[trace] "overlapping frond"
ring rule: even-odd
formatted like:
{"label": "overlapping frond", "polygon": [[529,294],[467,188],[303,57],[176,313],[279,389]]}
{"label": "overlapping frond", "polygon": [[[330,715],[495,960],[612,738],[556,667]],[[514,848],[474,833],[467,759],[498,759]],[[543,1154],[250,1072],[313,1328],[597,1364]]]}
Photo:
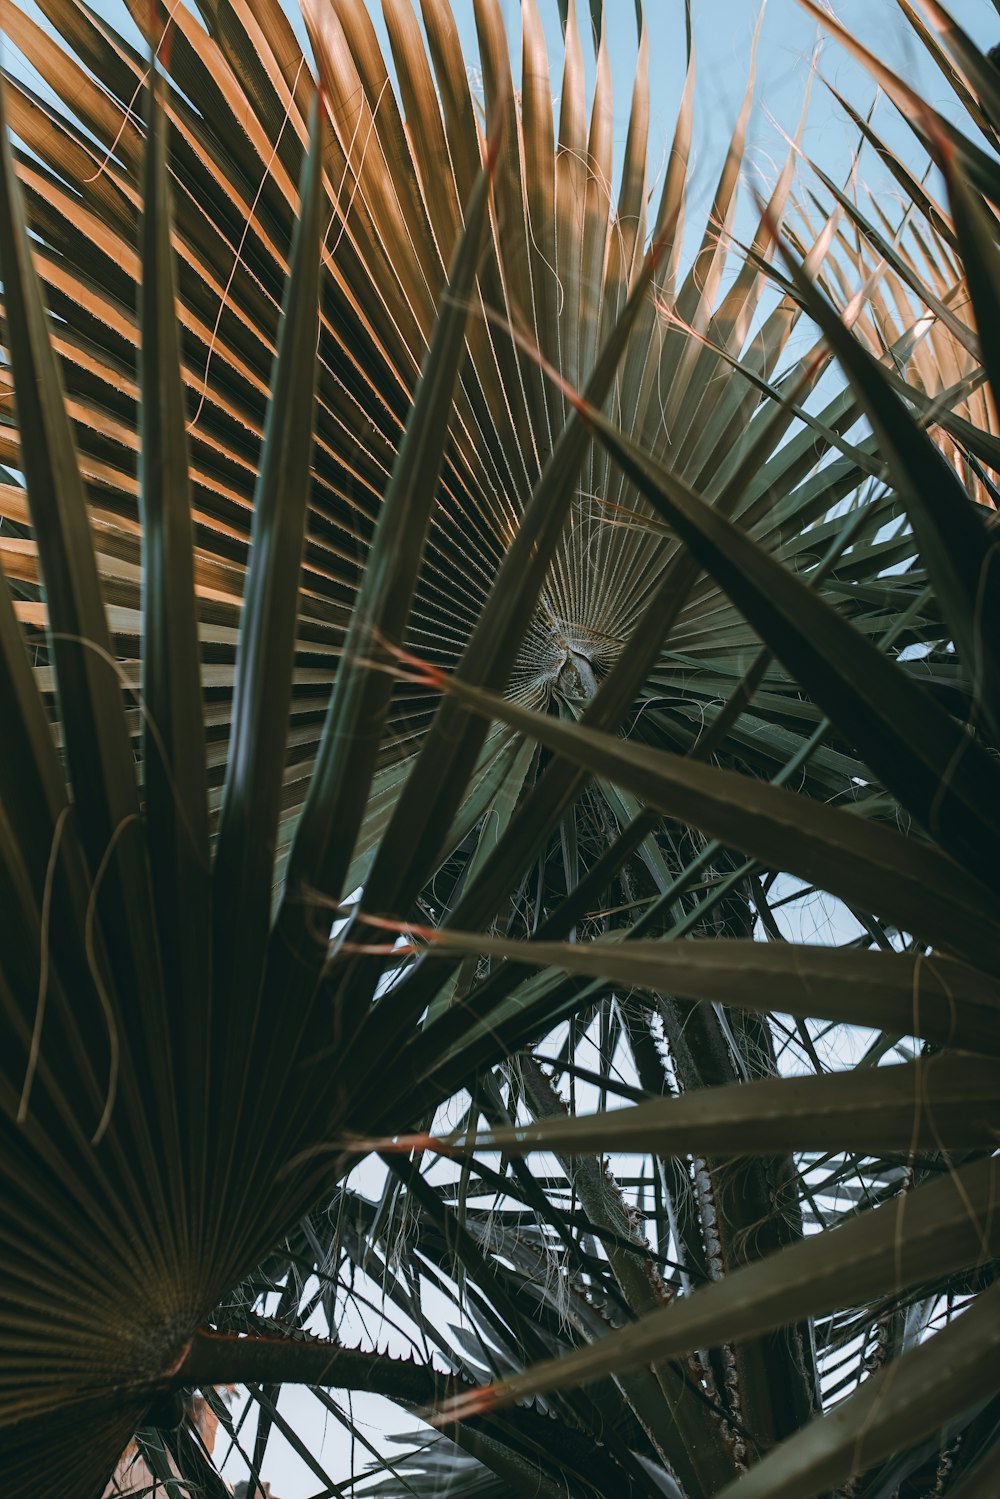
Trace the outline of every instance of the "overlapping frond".
{"label": "overlapping frond", "polygon": [[[143,49],[79,0],[42,0],[45,26],[4,3],[4,30],[58,102],[7,68],[0,232],[5,321],[0,491],[0,1013],[3,1022],[0,1469],[10,1494],[99,1496],[132,1434],[191,1481],[218,1482],[196,1443],[171,1432],[165,1396],[196,1388],[232,1430],[217,1385],[252,1386],[261,1412],[249,1469],[258,1478],[283,1381],[381,1392],[413,1411],[446,1401],[448,1433],[372,1492],[455,1479],[485,1493],[772,1493],[805,1498],[841,1482],[958,1485],[989,1448],[997,1399],[993,1323],[950,1312],[989,1283],[997,1256],[995,1199],[1000,689],[996,503],[997,90],[990,66],[936,4],[900,5],[986,144],[971,140],[844,35],[944,171],[941,200],[856,112],[851,122],[909,199],[897,212],[788,159],[745,230],[737,207],[752,95],[748,88],[693,255],[683,253],[693,121],[693,54],[662,186],[649,184],[649,48],[642,20],[627,142],[615,167],[608,28],[596,24],[593,93],[585,89],[583,20],[566,4],[561,69],[552,73],[536,0],[523,0],[518,88],[499,0],[475,0],[483,95],[472,87],[447,0],[384,0],[386,57],[364,0],[309,0],[307,57],[277,0],[128,8]],[[343,1346],[346,1310],[366,1277],[417,1340],[415,1365]],[[952,1376],[931,1451],[903,1452],[902,1422],[939,1344]],[[851,935],[819,950],[779,914],[786,888],[827,893]],[[442,1107],[463,1120],[444,1148],[473,1160],[438,1178],[411,1154]],[[870,1028],[862,1066],[838,1069],[822,1023]],[[384,1191],[375,1204],[345,1174],[373,1141],[383,1153]],[[560,1088],[581,1085],[602,1112],[564,1119]],[[469,1320],[451,1329],[428,1309],[427,1286]],[[552,1150],[545,1174],[496,1151]]]}

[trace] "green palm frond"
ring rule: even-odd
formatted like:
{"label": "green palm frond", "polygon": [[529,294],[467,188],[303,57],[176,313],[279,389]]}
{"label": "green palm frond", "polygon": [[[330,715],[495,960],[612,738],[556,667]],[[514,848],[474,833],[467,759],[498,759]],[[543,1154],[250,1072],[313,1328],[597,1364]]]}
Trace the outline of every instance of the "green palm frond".
{"label": "green palm frond", "polygon": [[[650,94],[644,25],[624,155],[615,169],[609,33],[595,5],[595,84],[587,97],[582,20],[565,4],[562,73],[552,75],[536,0],[524,0],[518,89],[498,0],[475,0],[483,97],[471,85],[447,0],[385,0],[386,58],[364,0],[306,5],[309,58],[276,0],[221,0],[166,15],[129,3],[149,56],[79,0],[41,0],[46,26],[5,5],[4,27],[58,102],[5,71],[0,250],[5,320],[0,503],[0,991],[3,1038],[0,1467],[6,1494],[99,1497],[135,1432],[152,1474],[220,1487],[194,1428],[167,1421],[166,1396],[194,1390],[238,1440],[218,1386],[246,1385],[259,1407],[249,1466],[259,1478],[283,1383],[382,1393],[412,1413],[443,1405],[447,1434],[371,1481],[385,1495],[454,1483],[471,1493],[812,1496],[851,1481],[854,1494],[962,1494],[996,1435],[995,1199],[1000,695],[997,658],[996,90],[990,66],[936,4],[900,5],[986,146],[938,115],[844,34],[944,170],[942,200],[856,111],[852,123],[910,199],[896,218],[789,155],[745,237],[738,201],[752,96],[748,88],[694,254],[684,253],[693,124],[693,56],[659,192],[648,181]],[[353,1310],[368,1295],[414,1339],[416,1363],[346,1344]],[[853,935],[820,948],[782,923],[788,892],[824,891]],[[869,1028],[868,1053],[846,1066],[826,1026]],[[381,1199],[356,1186],[355,1159],[380,1149]],[[416,1157],[451,1124],[451,1175]],[[929,1449],[907,1439],[908,1406],[936,1433]],[[939,1349],[948,1391],[925,1395]]]}

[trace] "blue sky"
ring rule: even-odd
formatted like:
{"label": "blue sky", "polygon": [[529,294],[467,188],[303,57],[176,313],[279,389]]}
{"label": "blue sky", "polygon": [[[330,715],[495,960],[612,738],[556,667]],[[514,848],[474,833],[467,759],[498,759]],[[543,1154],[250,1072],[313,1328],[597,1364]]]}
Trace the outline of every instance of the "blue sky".
{"label": "blue sky", "polygon": [[[747,79],[753,36],[762,8],[755,0],[693,0],[692,8],[698,82],[695,151],[707,184],[714,172],[715,151],[723,146],[733,125]],[[751,139],[757,143],[764,172],[777,139],[770,116],[791,132],[798,122],[804,82],[817,41],[817,27],[795,0],[766,0],[761,24]],[[952,98],[940,74],[913,38],[896,0],[835,0],[831,7],[847,29],[916,86],[935,106],[948,110]],[[833,41],[823,45],[804,141],[807,153],[817,156],[828,171],[847,168],[853,143],[837,105],[822,82],[824,78],[857,105],[868,105],[874,92],[868,79]],[[647,0],[645,10],[650,42],[651,110],[651,161],[655,163],[672,131],[685,71],[683,0]],[[617,142],[624,145],[637,50],[634,0],[607,0]],[[950,13],[984,49],[1000,41],[1000,16],[991,0],[951,0]],[[556,0],[537,0],[548,40],[554,95],[558,93],[561,37]],[[473,0],[451,0],[467,55],[472,64],[477,55]],[[500,0],[517,67],[520,42],[520,0]],[[587,33],[588,0],[577,0],[578,15]],[[368,0],[369,8],[381,29],[379,0]],[[906,141],[906,134],[891,130],[894,139]],[[883,110],[887,125],[893,111]]]}

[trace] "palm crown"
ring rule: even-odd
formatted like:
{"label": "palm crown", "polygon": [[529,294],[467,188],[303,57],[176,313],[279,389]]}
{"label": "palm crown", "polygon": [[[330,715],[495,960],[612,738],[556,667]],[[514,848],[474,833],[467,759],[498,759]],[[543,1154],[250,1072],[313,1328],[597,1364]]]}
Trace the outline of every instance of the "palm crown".
{"label": "palm crown", "polygon": [[[458,1482],[497,1492],[657,1492],[813,1495],[863,1473],[861,1493],[980,1493],[995,1416],[994,1226],[997,1016],[998,669],[995,546],[997,88],[991,67],[931,0],[906,16],[947,77],[986,149],[861,55],[946,173],[941,204],[859,115],[854,122],[910,199],[898,222],[821,175],[815,201],[793,195],[795,148],[741,250],[734,231],[749,94],[690,264],[681,252],[692,122],[692,62],[662,183],[650,197],[645,32],[616,191],[606,35],[588,107],[578,20],[569,4],[557,112],[537,7],[525,0],[519,95],[497,3],[477,0],[482,114],[445,0],[384,0],[392,73],[361,0],[305,9],[319,92],[284,12],[269,0],[134,14],[153,62],[76,0],[45,0],[49,31],[5,10],[10,37],[62,99],[54,108],[8,75],[0,247],[16,424],[5,425],[0,642],[5,1148],[0,1453],[10,1493],[98,1494],[137,1426],[154,1465],[208,1484],[208,1463],[164,1397],[225,1384],[252,1384],[262,1403],[252,1467],[262,1461],[280,1382],[376,1390],[413,1409],[448,1400],[445,1436],[378,1492]],[[416,1366],[338,1341],[343,1310],[374,1263],[379,1288],[424,1342]],[[781,924],[782,873],[839,898],[861,934],[821,949]],[[866,1066],[830,1069],[822,1021],[871,1027]],[[421,1168],[440,1106],[462,1126],[446,1147],[470,1161],[448,1178]],[[452,1337],[421,1302],[428,1283],[464,1309],[472,1331]],[[560,1084],[636,1106],[563,1117]],[[388,1173],[379,1203],[348,1172],[374,1146]],[[643,1159],[617,1182],[596,1155],[610,1150]],[[924,1408],[940,1438],[924,1451],[907,1425]],[[812,1077],[780,1077],[787,1036]],[[925,1393],[935,1358],[952,1374],[948,1395]],[[956,1303],[981,1292],[984,1312],[949,1319]],[[520,1157],[553,1151],[549,1176]]]}

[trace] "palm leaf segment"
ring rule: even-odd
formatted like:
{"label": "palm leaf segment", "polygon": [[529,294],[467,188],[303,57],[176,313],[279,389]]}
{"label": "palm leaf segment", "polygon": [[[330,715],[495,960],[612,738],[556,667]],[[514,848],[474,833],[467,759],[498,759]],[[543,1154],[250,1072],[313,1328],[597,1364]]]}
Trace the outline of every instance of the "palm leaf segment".
{"label": "palm leaf segment", "polygon": [[[44,1437],[53,1494],[70,1481],[96,1492],[160,1385],[224,1380],[246,1355],[244,1343],[189,1343],[194,1328],[316,1199],[330,1166],[306,1148],[337,1130],[408,1126],[482,1066],[581,1002],[556,981],[508,1001],[521,970],[512,965],[484,984],[478,1012],[494,1043],[439,1010],[450,989],[421,970],[365,1024],[382,963],[344,957],[330,973],[302,903],[327,911],[374,868],[369,905],[395,916],[446,914],[457,879],[476,892],[479,922],[498,915],[542,854],[528,927],[569,898],[606,839],[646,804],[676,819],[658,838],[639,821],[635,882],[677,903],[677,871],[693,851],[679,811],[605,748],[588,757],[572,726],[581,713],[605,731],[648,698],[635,730],[659,752],[696,749],[699,726],[719,722],[710,748],[760,776],[778,775],[823,721],[777,648],[757,660],[752,711],[718,713],[758,651],[760,622],[678,552],[671,484],[711,499],[751,539],[834,601],[869,639],[923,645],[947,703],[963,702],[966,680],[946,652],[949,595],[929,593],[895,485],[873,440],[845,441],[863,407],[857,383],[796,426],[828,354],[781,366],[803,291],[770,270],[774,221],[790,209],[790,172],[783,173],[736,280],[724,286],[748,103],[743,108],[694,263],[683,273],[679,249],[692,105],[686,90],[658,211],[646,224],[647,83],[639,72],[619,195],[611,202],[610,72],[603,42],[588,116],[576,19],[570,9],[557,121],[537,13],[525,5],[521,101],[514,100],[498,7],[483,0],[476,13],[496,172],[486,214],[483,134],[447,7],[423,4],[429,58],[408,4],[386,5],[398,101],[363,6],[348,0],[307,16],[327,102],[309,154],[310,75],[282,12],[261,1],[172,14],[168,75],[154,132],[170,128],[159,169],[132,107],[148,79],[147,61],[83,5],[49,4],[45,14],[68,51],[16,10],[4,14],[13,41],[61,93],[66,115],[8,77],[7,110],[32,240],[30,256],[11,174],[5,190],[3,275],[25,310],[8,309],[20,427],[3,430],[11,473],[3,490],[4,565],[11,582],[3,689],[17,729],[5,762],[5,1004],[12,1044],[5,1178],[19,1237],[9,1245],[3,1452],[14,1491],[38,1492],[37,1449]],[[827,223],[793,235],[836,303],[863,274],[866,304],[855,330],[889,370],[916,368],[910,401],[943,426],[945,454],[979,499],[991,493],[992,423],[956,285],[955,229],[936,207],[918,248],[935,270],[931,320],[908,299],[917,272],[898,228],[874,227],[840,196]],[[318,812],[367,807],[358,837],[332,855],[297,816],[330,762],[351,693],[392,638],[446,671],[461,661],[480,624],[462,721],[467,764],[395,884],[385,874],[410,814],[398,792],[439,710],[439,680],[424,669],[373,711],[373,751]],[[713,1492],[731,1469],[710,1394],[676,1416],[689,1376],[665,1361],[650,1380],[630,1375],[622,1358],[619,1461],[642,1493],[641,1447],[696,1492]],[[424,413],[454,407],[428,472],[439,470],[410,613],[361,585],[386,559],[372,544],[382,505],[400,515],[407,419],[422,366]],[[516,845],[517,881],[494,846],[533,770],[531,711],[560,713],[595,783],[562,829],[562,860],[546,858],[547,827]],[[159,533],[137,511],[138,407],[148,444],[154,388],[165,455],[187,409],[192,560],[185,565],[187,482],[174,478]],[[137,290],[171,260],[163,234],[170,169],[182,385],[169,401],[168,305],[143,315],[143,395],[136,384]],[[836,795],[869,775],[850,720],[798,758],[803,789]],[[492,581],[527,525],[546,540],[521,619],[507,614]],[[185,576],[192,576],[208,776],[190,763],[193,641],[161,585]],[[584,447],[575,391],[582,388],[649,464],[638,471],[607,441]],[[495,1473],[544,1469],[544,1445],[528,1428],[487,1454]],[[701,826],[773,863],[772,843],[732,827],[714,780]],[[622,1305],[640,1316],[659,1293],[629,1273],[634,1247],[611,1261]],[[270,943],[263,942],[269,895],[296,835],[298,855]],[[944,945],[978,962],[986,907],[970,883],[968,934]],[[147,764],[146,830],[127,784],[129,738]],[[353,1063],[303,1094],[301,1065],[345,1052]],[[737,1360],[745,1418],[781,1436]],[[187,817],[156,820],[152,771],[159,760],[161,807],[185,787]],[[73,801],[46,738],[42,706],[56,711]],[[365,617],[389,626],[344,650],[359,592]],[[220,840],[209,911],[203,815]],[[442,1040],[412,1031],[435,992]],[[156,47],[165,28],[137,5],[133,18]],[[543,1084],[518,1085],[536,1115],[549,1111]],[[511,1314],[523,1354],[550,1351]],[[12,621],[16,616],[36,654],[32,683]],[[571,1420],[596,1432],[604,1417],[577,1401]],[[402,1376],[397,1397],[420,1404],[429,1390]],[[947,1273],[975,1257],[957,1231]],[[32,263],[55,319],[48,346]],[[920,914],[904,903],[895,924],[923,935]],[[878,838],[855,858],[904,857]],[[469,728],[478,710],[497,714],[491,734]],[[168,737],[148,712],[156,680]],[[476,679],[509,695],[476,703]],[[87,515],[92,549],[69,542]],[[484,647],[482,620],[509,621]],[[538,523],[540,494],[562,522]],[[58,461],[44,473],[28,442]]]}

